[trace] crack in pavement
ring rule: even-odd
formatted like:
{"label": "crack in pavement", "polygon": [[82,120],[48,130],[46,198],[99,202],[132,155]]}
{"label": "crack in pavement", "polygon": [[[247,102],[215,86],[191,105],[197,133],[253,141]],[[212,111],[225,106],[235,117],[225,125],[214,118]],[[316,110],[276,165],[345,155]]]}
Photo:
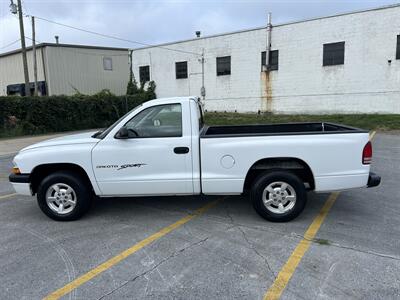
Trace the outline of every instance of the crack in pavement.
{"label": "crack in pavement", "polygon": [[241,233],[244,239],[248,245],[248,248],[251,250],[259,257],[264,261],[264,263],[271,274],[276,278],[276,275],[272,269],[269,263],[267,258],[258,251],[253,244],[248,238],[246,234],[239,224],[236,223],[230,213],[227,205],[223,206],[225,207],[226,214],[231,221],[232,222],[230,222],[233,226],[228,229],[228,230],[232,228],[237,228]]}
{"label": "crack in pavement", "polygon": [[380,253],[372,251],[359,249],[349,246],[339,245],[341,244],[336,243],[332,243],[326,246],[331,246],[348,250],[353,250],[351,251],[359,252],[365,254],[371,255],[384,258],[392,259],[398,261],[400,261],[400,257],[393,256],[388,254]]}
{"label": "crack in pavement", "polygon": [[[227,230],[238,227],[241,228],[247,228],[258,231],[267,231],[271,233],[278,234],[282,237],[285,237],[291,239],[304,239],[313,243],[320,245],[317,238],[312,239],[308,239],[302,235],[294,232],[290,232],[285,233],[281,231],[275,230],[268,228],[260,228],[256,226],[252,226],[244,224],[237,223],[230,214],[226,206],[225,208],[227,217],[230,219],[230,222],[224,222],[220,220],[213,218],[213,221],[218,222],[225,224],[234,225],[227,228]],[[331,242],[329,244],[323,246],[331,246],[340,248],[348,250],[352,250],[358,252],[371,255],[395,260],[400,261],[400,257],[397,257],[392,255],[366,250],[359,249],[349,246],[345,246],[337,243]],[[219,219],[223,218],[218,218]]]}
{"label": "crack in pavement", "polygon": [[276,278],[276,274],[273,271],[269,263],[267,258],[259,252],[249,240],[244,231],[240,226],[237,226],[237,228],[242,234],[244,239],[248,245],[250,249],[254,251],[258,257],[259,256],[262,260],[263,259],[266,266],[269,271],[274,277],[274,279]]}
{"label": "crack in pavement", "polygon": [[96,300],[101,300],[127,285],[127,284],[135,282],[138,279],[142,277],[146,277],[146,275],[152,272],[158,268],[169,260],[181,254],[190,248],[197,246],[202,244],[210,238],[206,236],[206,238],[191,244],[179,250],[174,252],[170,255],[167,257],[163,259],[154,266],[151,268],[128,280],[127,280],[120,285],[109,292],[103,295],[99,298]]}
{"label": "crack in pavement", "polygon": [[[325,244],[322,246],[330,246],[347,250],[350,250],[361,253],[375,256],[385,258],[392,259],[398,261],[400,261],[400,257],[398,257],[391,255],[377,252],[368,250],[359,249],[354,247],[342,245],[338,243],[332,242],[331,243],[328,239],[327,241],[329,241],[329,244]],[[315,244],[321,245],[319,242],[320,239],[316,238],[310,239],[296,233],[292,233],[292,236],[309,241]]]}

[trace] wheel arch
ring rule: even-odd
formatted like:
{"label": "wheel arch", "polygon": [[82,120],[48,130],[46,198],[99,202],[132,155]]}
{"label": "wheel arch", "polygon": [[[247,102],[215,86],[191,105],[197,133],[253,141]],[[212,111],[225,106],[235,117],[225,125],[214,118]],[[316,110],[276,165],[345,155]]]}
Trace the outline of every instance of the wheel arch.
{"label": "wheel arch", "polygon": [[42,164],[35,167],[32,171],[30,175],[31,186],[32,194],[36,194],[39,186],[43,179],[47,176],[55,172],[64,171],[69,171],[80,175],[85,181],[89,186],[92,191],[94,191],[94,188],[90,179],[87,173],[84,168],[79,165],[72,163],[51,163],[49,164]]}
{"label": "wheel arch", "polygon": [[315,190],[315,181],[313,173],[311,168],[306,162],[301,159],[294,157],[271,157],[269,158],[264,158],[260,159],[254,163],[248,170],[245,179],[243,189],[244,191],[249,190],[251,185],[258,176],[263,173],[267,171],[289,171],[293,173],[299,177],[304,183],[308,183],[307,189],[311,190]]}

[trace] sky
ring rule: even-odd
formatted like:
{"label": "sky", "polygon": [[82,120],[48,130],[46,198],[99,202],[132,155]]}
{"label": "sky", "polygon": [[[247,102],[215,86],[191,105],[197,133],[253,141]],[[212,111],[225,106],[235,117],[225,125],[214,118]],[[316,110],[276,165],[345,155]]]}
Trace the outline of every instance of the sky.
{"label": "sky", "polygon": [[[173,1],[135,0],[22,0],[23,11],[25,15],[32,15],[60,23],[92,31],[136,41],[147,44],[156,44],[194,38],[196,30],[200,30],[203,36],[251,28],[265,26],[268,11],[272,13],[272,23],[275,24],[340,13],[377,7],[398,3],[400,1],[372,0],[313,0],[305,1],[287,0],[273,1],[265,0],[261,1],[251,0],[177,0]],[[108,46],[113,47],[138,48],[139,44],[114,40],[97,36],[36,19],[36,38],[38,42],[55,42],[54,36],[58,35],[61,43]],[[9,11],[10,0],[0,0],[0,54],[20,47],[18,18]],[[27,46],[31,45],[31,27],[30,18],[26,17],[24,19]],[[15,41],[14,45],[6,46]]]}

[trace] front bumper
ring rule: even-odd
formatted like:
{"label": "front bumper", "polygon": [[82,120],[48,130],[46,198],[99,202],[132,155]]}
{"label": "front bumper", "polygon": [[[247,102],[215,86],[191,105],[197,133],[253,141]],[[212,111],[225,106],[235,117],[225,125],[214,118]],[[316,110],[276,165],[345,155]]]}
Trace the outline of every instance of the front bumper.
{"label": "front bumper", "polygon": [[28,196],[32,195],[30,184],[30,174],[10,174],[9,176],[9,180],[11,183],[16,193],[23,195],[28,195]]}
{"label": "front bumper", "polygon": [[374,187],[379,185],[381,181],[381,177],[378,175],[372,172],[371,173],[370,171],[367,185],[368,189],[370,187]]}
{"label": "front bumper", "polygon": [[12,183],[30,183],[30,174],[10,174],[9,177],[9,181]]}

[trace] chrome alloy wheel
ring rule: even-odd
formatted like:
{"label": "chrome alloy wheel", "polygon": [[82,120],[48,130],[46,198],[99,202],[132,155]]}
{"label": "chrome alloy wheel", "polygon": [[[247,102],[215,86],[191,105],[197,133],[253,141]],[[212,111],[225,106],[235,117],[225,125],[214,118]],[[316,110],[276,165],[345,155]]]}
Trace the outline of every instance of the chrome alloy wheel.
{"label": "chrome alloy wheel", "polygon": [[48,189],[46,193],[46,202],[49,208],[54,212],[60,215],[64,215],[70,213],[75,208],[77,201],[77,197],[75,191],[68,185],[64,183],[58,183],[51,185]]}
{"label": "chrome alloy wheel", "polygon": [[268,210],[274,213],[278,214],[282,214],[292,210],[296,202],[296,192],[292,186],[285,182],[277,181],[278,182],[273,182],[268,185],[264,190],[262,195],[262,199],[265,206]]}

